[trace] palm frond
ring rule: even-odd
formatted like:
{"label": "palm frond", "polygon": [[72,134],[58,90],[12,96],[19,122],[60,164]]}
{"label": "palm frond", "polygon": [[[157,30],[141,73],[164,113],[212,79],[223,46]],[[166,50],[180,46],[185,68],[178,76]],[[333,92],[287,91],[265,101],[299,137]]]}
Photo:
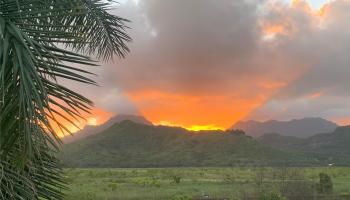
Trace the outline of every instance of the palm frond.
{"label": "palm frond", "polygon": [[65,188],[62,179],[58,162],[54,156],[60,142],[57,132],[52,125],[56,125],[62,131],[69,132],[66,124],[74,124],[74,119],[82,119],[82,112],[89,112],[92,102],[83,96],[60,84],[58,80],[68,80],[88,84],[97,84],[86,76],[93,74],[88,71],[74,66],[97,66],[96,62],[90,59],[89,55],[95,55],[99,58],[110,59],[114,54],[122,58],[129,50],[126,43],[132,40],[126,33],[127,26],[125,25],[128,21],[109,13],[110,3],[100,0],[0,0],[0,142],[0,199],[62,199],[63,196],[61,190]]}

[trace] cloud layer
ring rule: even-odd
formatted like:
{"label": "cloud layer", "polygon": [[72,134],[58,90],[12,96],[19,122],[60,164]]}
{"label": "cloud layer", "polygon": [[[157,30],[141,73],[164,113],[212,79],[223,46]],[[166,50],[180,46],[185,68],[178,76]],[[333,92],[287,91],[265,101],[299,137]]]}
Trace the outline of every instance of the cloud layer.
{"label": "cloud layer", "polygon": [[296,1],[291,5],[275,1],[251,0],[189,0],[185,1],[163,0],[141,0],[136,4],[134,0],[123,3],[113,12],[132,20],[130,33],[134,41],[130,46],[132,52],[126,59],[112,63],[103,64],[97,72],[99,76],[98,80],[102,87],[98,88],[76,88],[94,100],[97,107],[115,113],[141,113],[155,123],[169,123],[189,127],[195,125],[212,125],[216,127],[226,128],[238,120],[247,118],[263,120],[274,118],[286,119],[313,116],[318,116],[340,121],[345,123],[350,114],[350,93],[348,89],[350,70],[348,55],[350,44],[350,1],[336,0],[326,5],[319,11],[313,10],[306,2]]}

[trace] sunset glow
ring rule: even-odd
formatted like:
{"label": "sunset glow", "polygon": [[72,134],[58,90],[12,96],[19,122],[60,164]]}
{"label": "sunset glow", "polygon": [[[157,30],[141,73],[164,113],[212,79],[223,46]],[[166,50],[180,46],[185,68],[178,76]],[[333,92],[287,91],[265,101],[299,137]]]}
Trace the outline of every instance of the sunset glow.
{"label": "sunset glow", "polygon": [[[319,116],[343,124],[347,123],[347,111],[336,106],[349,100],[345,97],[336,96],[344,91],[346,79],[343,75],[348,74],[346,61],[348,57],[342,54],[348,51],[346,38],[350,38],[346,24],[349,20],[348,11],[349,1],[343,0],[328,1],[324,0],[273,0],[250,3],[243,1],[234,1],[229,7],[225,1],[215,2],[215,9],[210,2],[194,1],[180,4],[175,1],[123,1],[126,10],[130,9],[130,17],[134,23],[131,34],[135,41],[131,46],[131,54],[117,64],[103,64],[102,83],[105,87],[94,89],[89,94],[97,105],[91,115],[85,115],[87,121],[77,123],[81,128],[85,125],[99,125],[112,116],[118,114],[135,114],[143,116],[154,124],[181,127],[191,130],[211,130],[228,128],[238,121],[251,119],[260,120],[279,118],[287,119]],[[70,131],[77,131],[77,127],[69,126]],[[185,8],[199,4],[189,11]],[[180,16],[177,10],[183,11]]]}
{"label": "sunset glow", "polygon": [[169,199],[173,200],[216,199],[262,199],[266,200],[341,199],[350,198],[350,0],[71,0],[67,1],[25,0],[0,0],[0,200],[99,200],[116,199],[133,200]]}
{"label": "sunset glow", "polygon": [[97,124],[97,119],[95,117],[91,117],[87,119],[87,123],[88,125],[92,125],[96,126]]}
{"label": "sunset glow", "polygon": [[180,126],[190,130],[202,130],[225,129],[231,126],[235,122],[241,119],[251,111],[263,103],[266,97],[262,96],[256,96],[255,98],[247,99],[241,99],[237,97],[223,96],[205,96],[205,97],[186,95],[174,95],[174,94],[157,91],[144,91],[142,92],[130,93],[129,96],[140,109],[141,113],[148,119],[157,124],[176,126]]}
{"label": "sunset glow", "polygon": [[316,92],[309,95],[310,100],[311,99],[316,99],[321,97],[323,93],[321,92]]}
{"label": "sunset glow", "polygon": [[[71,118],[72,121],[74,121],[76,126],[59,117],[56,117],[58,121],[59,121],[72,133],[76,132],[85,127],[83,126],[90,125],[94,126],[99,125],[105,123],[108,119],[114,115],[114,113],[109,112],[102,109],[97,108],[93,108],[91,111],[91,115],[86,113],[82,116],[87,120],[80,119],[82,120],[75,120]],[[52,124],[54,128],[57,132],[60,137],[62,137],[69,134],[66,130],[62,129],[62,131],[56,124]]]}
{"label": "sunset glow", "polygon": [[[310,5],[309,6],[316,10],[321,8],[326,4],[330,2],[332,0],[290,0],[292,6],[293,5],[300,3],[306,2]],[[289,0],[285,0],[287,1]]]}
{"label": "sunset glow", "polygon": [[185,126],[181,124],[174,124],[170,122],[166,121],[161,121],[157,123],[154,124],[157,125],[173,127],[179,127],[184,128],[191,131],[195,131],[210,130],[224,130],[227,128],[217,126],[217,125],[212,124],[208,125],[199,125]]}
{"label": "sunset glow", "polygon": [[334,121],[341,126],[348,126],[350,123],[350,117],[338,117],[340,118],[335,118]]}

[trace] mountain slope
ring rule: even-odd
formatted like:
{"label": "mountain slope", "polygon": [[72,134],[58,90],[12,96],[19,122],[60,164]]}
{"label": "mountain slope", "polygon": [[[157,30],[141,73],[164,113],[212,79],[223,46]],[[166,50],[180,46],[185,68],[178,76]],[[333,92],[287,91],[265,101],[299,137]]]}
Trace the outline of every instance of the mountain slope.
{"label": "mountain slope", "polygon": [[270,146],[277,149],[291,151],[296,151],[303,152],[305,156],[311,159],[312,158],[321,164],[324,165],[328,163],[334,163],[337,165],[350,165],[350,126],[343,127],[338,127],[335,131],[330,133],[318,134],[308,138],[303,139],[284,136],[276,134],[269,134],[261,136],[258,140],[262,143]]}
{"label": "mountain slope", "polygon": [[302,138],[299,138],[291,136],[285,136],[275,133],[267,133],[269,134],[265,134],[257,138],[258,141],[262,143],[277,149],[288,150],[296,150],[306,142],[306,139]]}
{"label": "mountain slope", "polygon": [[243,121],[236,123],[231,129],[240,129],[245,131],[249,135],[256,137],[269,133],[277,133],[281,135],[288,136],[292,136],[296,137],[305,138],[321,133],[326,133],[334,131],[338,126],[338,125],[334,123],[321,118],[305,118],[301,119],[296,119],[289,121],[280,121],[272,120],[264,122],[250,121],[243,122]]}
{"label": "mountain slope", "polygon": [[81,130],[71,135],[66,136],[62,139],[65,144],[80,140],[89,136],[92,135],[99,133],[109,128],[115,124],[123,121],[128,120],[132,121],[136,123],[148,125],[152,125],[153,124],[142,116],[135,115],[121,114],[120,114],[113,117],[103,124],[98,126],[94,126],[88,125],[86,126]]}
{"label": "mountain slope", "polygon": [[261,144],[249,137],[238,131],[213,131],[191,132],[181,128],[137,124],[130,121],[124,121],[115,125],[100,133],[70,144],[65,145],[61,157],[64,164],[70,167],[164,167],[187,166],[229,166],[252,165],[264,165],[271,164],[275,162],[287,162],[288,157],[286,153],[271,148]]}

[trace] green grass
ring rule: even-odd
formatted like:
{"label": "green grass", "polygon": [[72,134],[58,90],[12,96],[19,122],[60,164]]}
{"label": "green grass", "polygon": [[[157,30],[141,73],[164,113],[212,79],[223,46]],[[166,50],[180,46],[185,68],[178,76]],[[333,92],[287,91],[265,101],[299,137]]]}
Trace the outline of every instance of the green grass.
{"label": "green grass", "polygon": [[[303,181],[314,186],[318,181],[318,176],[321,172],[329,174],[332,178],[334,187],[334,193],[343,195],[350,194],[350,168],[165,168],[153,169],[65,169],[67,179],[70,184],[70,191],[68,191],[66,200],[134,200],[138,199],[147,200],[157,200],[176,199],[177,196],[187,196],[191,198],[200,199],[204,194],[208,194],[211,198],[218,199],[240,197],[244,194],[255,194],[258,189],[264,188],[268,190],[277,190],[283,182],[292,182]],[[179,183],[175,183],[177,179],[181,179]],[[293,190],[300,190],[296,188]]]}

